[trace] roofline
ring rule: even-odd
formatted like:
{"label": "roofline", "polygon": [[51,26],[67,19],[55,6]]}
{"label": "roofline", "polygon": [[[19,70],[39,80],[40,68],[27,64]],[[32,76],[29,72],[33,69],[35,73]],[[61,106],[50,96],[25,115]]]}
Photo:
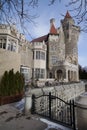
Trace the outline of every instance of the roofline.
{"label": "roofline", "polygon": [[[40,38],[43,38],[43,37],[47,36],[47,38],[44,40],[43,41],[47,41],[47,39],[48,39],[49,35],[58,35],[59,36],[58,32],[57,34],[55,34],[55,33],[53,34],[53,33],[48,33],[47,35],[43,35],[44,36],[38,37],[32,40],[32,41],[30,41],[30,44],[31,42],[40,42],[40,41],[34,41]],[[41,41],[42,42],[42,41]]]}

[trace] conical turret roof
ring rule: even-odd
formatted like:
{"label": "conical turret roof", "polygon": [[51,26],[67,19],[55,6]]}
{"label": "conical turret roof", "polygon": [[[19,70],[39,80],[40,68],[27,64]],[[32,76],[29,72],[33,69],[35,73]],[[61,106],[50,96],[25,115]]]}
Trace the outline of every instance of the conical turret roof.
{"label": "conical turret roof", "polygon": [[66,18],[72,18],[69,12],[70,11],[67,11],[65,17]]}
{"label": "conical turret roof", "polygon": [[57,31],[54,25],[53,23],[50,29],[50,33],[53,34],[57,34]]}

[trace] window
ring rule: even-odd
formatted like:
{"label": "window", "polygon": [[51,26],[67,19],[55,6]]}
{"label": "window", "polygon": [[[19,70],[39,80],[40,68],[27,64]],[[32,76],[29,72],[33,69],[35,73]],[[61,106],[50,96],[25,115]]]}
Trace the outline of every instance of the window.
{"label": "window", "polygon": [[6,49],[6,39],[0,39],[0,48]]}
{"label": "window", "polygon": [[2,48],[2,43],[0,43],[0,48]]}
{"label": "window", "polygon": [[8,46],[8,50],[12,51],[16,51],[16,44],[14,43],[9,43]]}
{"label": "window", "polygon": [[35,71],[35,77],[36,79],[40,78],[44,78],[45,76],[45,70],[43,69],[36,68]]}
{"label": "window", "polygon": [[40,54],[40,59],[45,60],[45,54],[46,53],[42,52]]}
{"label": "window", "polygon": [[51,51],[56,51],[56,45],[55,47],[54,45],[50,47],[51,49]]}
{"label": "window", "polygon": [[25,83],[29,82],[30,76],[30,72],[29,74],[30,70],[28,67],[21,67],[20,70],[22,74],[23,74],[25,79]]}
{"label": "window", "polygon": [[40,69],[36,68],[38,69],[35,69],[35,78],[40,78]]}
{"label": "window", "polygon": [[57,57],[56,56],[52,56],[51,59],[52,64],[55,64],[57,61]]}
{"label": "window", "polygon": [[34,50],[33,52],[33,60],[34,58]]}
{"label": "window", "polygon": [[12,45],[12,51],[16,51],[16,44],[14,42]]}
{"label": "window", "polygon": [[8,50],[11,50],[11,46],[12,45],[8,44]]}
{"label": "window", "polygon": [[45,71],[43,70],[45,69],[41,69],[40,76],[40,78],[44,78]]}
{"label": "window", "polygon": [[6,49],[6,43],[3,43],[3,49]]}
{"label": "window", "polygon": [[70,29],[69,28],[69,23],[67,23],[66,26],[66,30]]}
{"label": "window", "polygon": [[36,59],[40,59],[40,51],[36,51]]}
{"label": "window", "polygon": [[40,51],[36,51],[36,59],[40,59],[45,60],[45,53]]}

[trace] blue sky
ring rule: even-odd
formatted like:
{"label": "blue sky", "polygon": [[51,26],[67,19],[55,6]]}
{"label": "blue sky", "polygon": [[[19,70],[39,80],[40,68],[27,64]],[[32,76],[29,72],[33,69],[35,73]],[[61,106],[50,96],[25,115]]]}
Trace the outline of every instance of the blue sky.
{"label": "blue sky", "polygon": [[[34,8],[31,9],[31,13],[34,14],[36,13],[38,16],[34,21],[36,22],[36,24],[31,26],[31,24],[28,25],[28,27],[30,31],[29,31],[32,37],[35,38],[42,36],[48,33],[50,28],[50,20],[51,18],[55,18],[55,26],[58,27],[60,26],[60,20],[63,19],[62,13],[64,15],[65,15],[68,9],[69,10],[70,8],[65,6],[68,2],[68,0],[67,0],[65,4],[63,0],[59,3],[58,0],[52,5],[50,6],[48,5],[50,0],[39,0],[38,7]],[[81,32],[79,37],[78,46],[78,56],[79,64],[84,67],[85,66],[87,66],[87,42],[86,44],[87,40],[87,33],[85,33]],[[74,12],[70,12],[71,16],[75,15],[74,14]],[[31,40],[30,37],[29,40]]]}

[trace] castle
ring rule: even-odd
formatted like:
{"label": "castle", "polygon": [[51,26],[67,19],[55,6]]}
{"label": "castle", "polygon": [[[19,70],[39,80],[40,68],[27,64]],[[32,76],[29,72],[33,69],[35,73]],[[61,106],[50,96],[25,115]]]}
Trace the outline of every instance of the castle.
{"label": "castle", "polygon": [[80,27],[76,26],[74,21],[68,11],[67,12],[63,20],[61,20],[61,24],[59,28],[56,28],[55,25],[55,20],[53,17],[50,21],[50,30],[48,34],[38,38],[34,39],[30,42],[26,40],[25,36],[17,31],[16,27],[14,25],[12,26],[4,25],[0,25],[0,76],[2,76],[5,70],[9,70],[13,68],[15,72],[18,71],[19,71],[24,74],[25,78],[25,81],[28,82],[30,78],[37,79],[55,79],[61,82],[62,81],[66,82],[71,81],[79,81],[78,66],[78,46],[77,44],[80,31]]}

